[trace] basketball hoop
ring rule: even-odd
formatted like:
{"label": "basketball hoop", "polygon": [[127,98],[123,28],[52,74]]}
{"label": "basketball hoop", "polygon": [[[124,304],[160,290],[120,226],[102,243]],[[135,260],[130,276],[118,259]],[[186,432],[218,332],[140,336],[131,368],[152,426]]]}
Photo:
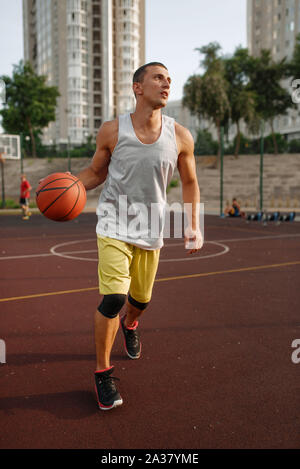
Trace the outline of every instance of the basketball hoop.
{"label": "basketball hoop", "polygon": [[2,154],[2,159],[5,153],[5,159],[8,160],[20,160],[21,156],[21,152],[20,137],[19,135],[1,134],[0,135],[0,154]]}

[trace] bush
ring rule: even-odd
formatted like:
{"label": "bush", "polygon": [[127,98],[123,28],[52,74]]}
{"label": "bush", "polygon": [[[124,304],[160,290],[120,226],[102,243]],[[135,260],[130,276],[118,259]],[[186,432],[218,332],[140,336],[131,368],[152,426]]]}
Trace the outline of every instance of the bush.
{"label": "bush", "polygon": [[[253,139],[248,138],[241,133],[240,136],[240,145],[239,154],[260,154],[261,142],[261,138]],[[278,148],[278,153],[284,153],[288,151],[298,153],[296,152],[300,152],[300,140],[293,140],[289,145],[285,138],[282,134],[276,133],[275,136],[277,142]],[[271,134],[264,138],[264,154],[273,154],[274,152],[273,136]],[[225,150],[225,154],[234,154],[236,144],[237,136],[236,136],[233,141]]]}
{"label": "bush", "polygon": [[[278,149],[278,153],[283,153],[287,152],[288,148],[288,144],[285,138],[282,134],[276,133],[275,132],[275,136],[277,143]],[[264,153],[274,154],[274,148],[273,137],[271,134],[264,138]]]}
{"label": "bush", "polygon": [[[255,141],[248,138],[241,132],[240,135],[240,143],[239,150],[238,154],[251,154],[255,152],[256,143]],[[236,135],[232,143],[225,149],[224,153],[228,155],[233,155],[235,152],[236,145],[237,139],[237,135]]]}
{"label": "bush", "polygon": [[198,132],[196,141],[195,146],[195,155],[217,155],[218,149],[218,142],[213,140],[212,135],[206,130],[199,130]]}
{"label": "bush", "polygon": [[300,153],[300,139],[294,139],[289,142],[288,143],[288,149],[289,153]]}

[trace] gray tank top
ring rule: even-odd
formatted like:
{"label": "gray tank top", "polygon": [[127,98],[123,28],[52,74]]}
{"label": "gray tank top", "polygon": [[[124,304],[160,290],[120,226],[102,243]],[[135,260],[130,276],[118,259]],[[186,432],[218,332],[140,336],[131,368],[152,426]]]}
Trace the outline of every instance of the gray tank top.
{"label": "gray tank top", "polygon": [[166,190],[177,164],[178,152],[176,143],[174,119],[162,114],[162,125],[160,137],[153,144],[143,144],[135,134],[130,113],[119,117],[118,142],[111,156],[106,182],[100,195],[97,210],[98,220],[96,231],[98,235],[119,239],[142,248],[151,250],[161,248],[163,244],[163,231],[166,205],[167,201]]}

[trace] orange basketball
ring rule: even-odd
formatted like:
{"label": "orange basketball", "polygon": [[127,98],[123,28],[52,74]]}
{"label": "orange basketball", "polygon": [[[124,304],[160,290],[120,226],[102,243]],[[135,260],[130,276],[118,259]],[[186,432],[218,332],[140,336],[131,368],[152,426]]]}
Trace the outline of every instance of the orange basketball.
{"label": "orange basketball", "polygon": [[36,191],[36,202],[39,209],[43,215],[52,220],[57,221],[67,221],[76,218],[82,211],[86,202],[86,191],[84,186],[80,180],[72,174],[62,173],[54,173],[49,175],[41,181]]}

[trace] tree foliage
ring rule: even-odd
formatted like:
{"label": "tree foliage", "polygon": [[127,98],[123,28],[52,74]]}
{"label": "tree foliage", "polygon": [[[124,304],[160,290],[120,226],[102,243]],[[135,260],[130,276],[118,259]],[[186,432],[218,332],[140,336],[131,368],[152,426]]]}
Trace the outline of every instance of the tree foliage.
{"label": "tree foliage", "polygon": [[220,155],[221,141],[221,126],[225,118],[230,112],[230,106],[227,92],[228,84],[224,76],[224,66],[222,61],[218,54],[220,47],[218,43],[211,43],[197,50],[205,57],[201,60],[201,64],[205,71],[203,75],[195,75],[190,77],[184,87],[183,105],[189,109],[191,113],[198,116],[198,118],[204,118],[213,122],[217,129],[218,134],[219,148],[218,156]]}
{"label": "tree foliage", "polygon": [[300,32],[296,37],[294,50],[292,58],[289,64],[288,65],[288,74],[292,79],[299,79],[300,77]]}
{"label": "tree foliage", "polygon": [[36,156],[36,142],[35,136],[41,133],[43,128],[47,127],[50,122],[55,120],[55,115],[56,101],[59,95],[57,87],[46,85],[47,77],[36,75],[30,64],[22,61],[19,64],[14,66],[12,77],[2,76],[1,79],[5,82],[6,88],[6,103],[3,110],[0,111],[2,118],[2,126],[6,133],[15,133],[30,136],[33,156]]}
{"label": "tree foliage", "polygon": [[290,94],[287,89],[284,88],[282,84],[287,75],[288,65],[285,58],[277,62],[273,61],[269,50],[262,50],[259,57],[251,57],[251,64],[249,72],[249,76],[250,80],[249,89],[256,94],[256,113],[262,120],[269,123],[273,137],[275,154],[279,153],[275,136],[274,125],[274,121],[277,116],[286,115],[289,108],[293,107],[293,105]]}
{"label": "tree foliage", "polygon": [[258,127],[258,121],[255,107],[257,94],[249,89],[249,78],[250,58],[247,49],[238,47],[233,56],[224,59],[225,77],[228,83],[228,97],[231,109],[231,120],[236,126],[237,131],[236,138],[236,143],[234,151],[236,158],[239,154],[241,133],[240,128],[240,124],[242,120],[246,123],[250,131],[257,131]]}
{"label": "tree foliage", "polygon": [[220,56],[220,45],[214,42],[196,49],[202,56],[200,63],[205,73],[190,76],[184,86],[183,105],[199,118],[213,122],[217,129],[220,143],[220,126],[229,127],[233,122],[236,126],[235,155],[239,153],[241,133],[240,126],[241,122],[245,123],[249,132],[258,135],[261,122],[265,122],[270,125],[275,155],[278,151],[278,140],[275,136],[274,121],[276,117],[287,114],[288,110],[294,106],[288,89],[284,82],[286,78],[292,76],[300,78],[300,33],[297,38],[293,59],[289,64],[285,58],[278,62],[273,61],[270,50],[262,50],[258,57],[251,57],[246,49],[239,46],[231,57]]}

